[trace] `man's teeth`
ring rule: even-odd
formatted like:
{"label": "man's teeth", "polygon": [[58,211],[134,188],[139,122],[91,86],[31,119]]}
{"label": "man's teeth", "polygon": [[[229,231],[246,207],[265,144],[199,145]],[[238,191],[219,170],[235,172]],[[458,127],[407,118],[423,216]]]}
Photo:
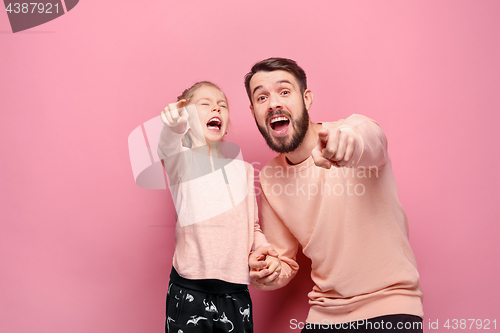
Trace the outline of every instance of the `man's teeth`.
{"label": "man's teeth", "polygon": [[288,121],[288,119],[286,117],[282,116],[278,117],[276,117],[272,119],[271,119],[270,123],[272,124],[276,122],[283,121]]}

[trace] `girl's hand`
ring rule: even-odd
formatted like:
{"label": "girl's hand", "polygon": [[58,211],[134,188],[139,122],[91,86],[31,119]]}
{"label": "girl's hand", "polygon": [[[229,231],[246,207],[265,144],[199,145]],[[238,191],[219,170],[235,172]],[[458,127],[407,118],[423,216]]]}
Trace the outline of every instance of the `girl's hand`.
{"label": "girl's hand", "polygon": [[266,269],[271,273],[270,276],[270,280],[268,284],[272,285],[278,282],[279,276],[281,272],[281,262],[279,258],[280,257],[270,256],[272,255],[267,255],[265,261],[267,265]]}
{"label": "girl's hand", "polygon": [[189,115],[185,107],[187,100],[183,99],[177,102],[169,104],[161,113],[161,119],[165,125],[171,128],[174,132],[179,134],[184,133],[188,125]]}
{"label": "girl's hand", "polygon": [[275,284],[278,280],[281,269],[281,263],[278,257],[278,254],[271,245],[267,246],[261,246],[255,251],[250,254],[249,259],[250,277],[254,286],[258,285],[271,286]]}

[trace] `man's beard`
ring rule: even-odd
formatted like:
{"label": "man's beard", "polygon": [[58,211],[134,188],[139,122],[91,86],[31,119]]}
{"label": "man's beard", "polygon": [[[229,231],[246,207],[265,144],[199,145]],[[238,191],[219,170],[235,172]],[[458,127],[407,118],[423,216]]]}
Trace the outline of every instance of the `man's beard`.
{"label": "man's beard", "polygon": [[[260,132],[265,139],[268,146],[273,150],[279,153],[288,153],[293,151],[299,147],[303,141],[307,132],[310,119],[304,104],[302,113],[298,119],[294,121],[289,113],[284,111],[279,110],[269,113],[266,118],[266,126],[260,126],[255,118],[255,121]],[[280,114],[286,115],[290,120],[289,126],[293,127],[294,133],[290,141],[287,144],[288,137],[273,137],[269,131],[267,124],[269,124],[269,118]]]}

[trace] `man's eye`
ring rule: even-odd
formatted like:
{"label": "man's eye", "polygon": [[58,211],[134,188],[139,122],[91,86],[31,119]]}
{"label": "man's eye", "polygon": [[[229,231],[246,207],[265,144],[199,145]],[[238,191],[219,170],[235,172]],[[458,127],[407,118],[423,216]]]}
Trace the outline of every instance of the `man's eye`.
{"label": "man's eye", "polygon": [[282,94],[287,95],[291,92],[285,90],[285,91],[282,92]]}
{"label": "man's eye", "polygon": [[265,96],[259,96],[257,99],[257,101],[263,101],[265,98]]}

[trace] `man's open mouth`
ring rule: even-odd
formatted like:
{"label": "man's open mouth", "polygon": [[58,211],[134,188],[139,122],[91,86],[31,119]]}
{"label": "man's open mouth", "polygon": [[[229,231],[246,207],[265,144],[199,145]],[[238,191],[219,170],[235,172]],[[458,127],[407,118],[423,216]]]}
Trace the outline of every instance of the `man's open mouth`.
{"label": "man's open mouth", "polygon": [[277,115],[272,117],[271,117],[269,121],[269,126],[274,134],[278,136],[283,135],[287,132],[288,128],[289,128],[290,122],[289,118],[283,115]]}
{"label": "man's open mouth", "polygon": [[207,123],[207,128],[210,130],[216,131],[220,131],[221,130],[222,122],[219,117],[212,117]]}

